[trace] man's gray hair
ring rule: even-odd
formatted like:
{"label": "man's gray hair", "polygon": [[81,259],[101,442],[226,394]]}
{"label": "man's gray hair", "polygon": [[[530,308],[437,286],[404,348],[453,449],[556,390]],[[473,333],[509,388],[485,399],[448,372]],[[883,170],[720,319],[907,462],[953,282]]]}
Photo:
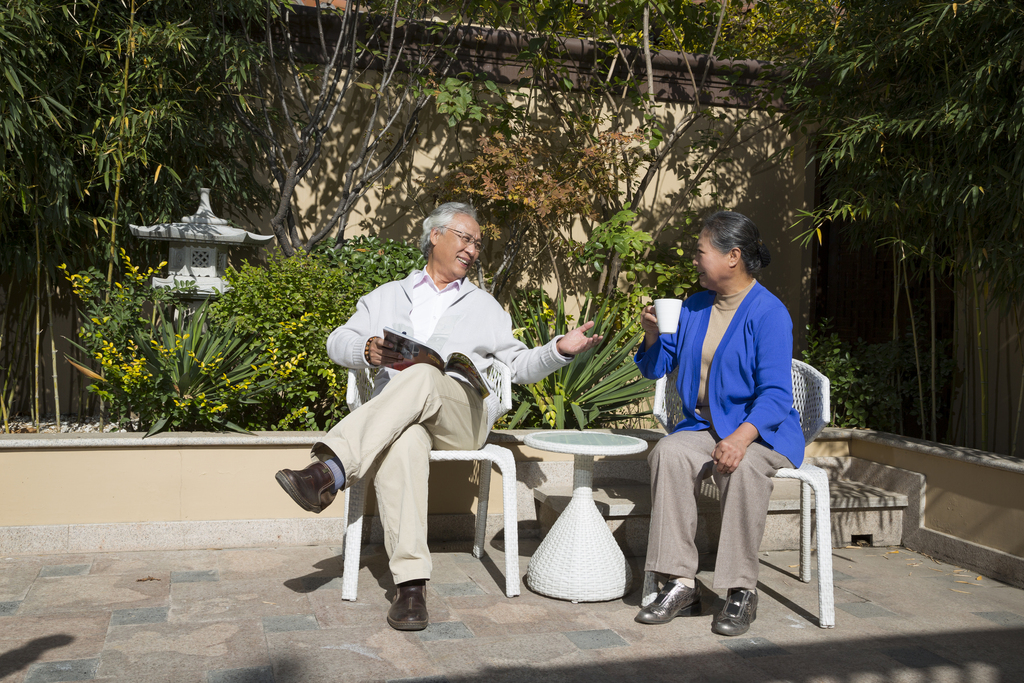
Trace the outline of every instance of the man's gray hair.
{"label": "man's gray hair", "polygon": [[420,248],[425,258],[429,259],[433,246],[430,240],[431,231],[435,229],[444,234],[456,215],[465,215],[477,221],[476,209],[471,204],[456,202],[447,202],[434,209],[423,221],[423,231],[420,241]]}

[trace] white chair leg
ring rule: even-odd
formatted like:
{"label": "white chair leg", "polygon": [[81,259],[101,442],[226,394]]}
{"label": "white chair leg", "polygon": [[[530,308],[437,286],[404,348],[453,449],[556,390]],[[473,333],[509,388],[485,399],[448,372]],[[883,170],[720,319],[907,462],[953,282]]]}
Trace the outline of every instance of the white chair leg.
{"label": "white chair leg", "polygon": [[492,462],[483,458],[479,463],[479,489],[476,522],[476,528],[472,554],[476,558],[482,558],[485,540],[489,498],[489,493]]}
{"label": "white chair leg", "polygon": [[816,501],[817,553],[817,562],[819,585],[819,627],[824,628],[833,628],[835,624],[834,594],[832,558],[832,547],[830,513],[830,499],[828,479],[824,471],[820,470],[816,473],[815,497]]}
{"label": "white chair leg", "polygon": [[486,444],[483,449],[498,467],[502,475],[504,506],[503,506],[506,584],[506,595],[511,598],[520,595],[520,576],[518,532],[518,508],[516,496],[516,469],[513,453],[507,449],[493,444]]}
{"label": "white chair leg", "polygon": [[800,567],[799,578],[801,582],[807,583],[811,581],[811,505],[811,485],[806,481],[801,481],[800,486],[801,492],[800,513],[801,517],[800,524]]}
{"label": "white chair leg", "polygon": [[346,490],[347,520],[343,554],[342,600],[354,601],[357,599],[358,580],[366,489],[366,480],[362,480]]}
{"label": "white chair leg", "polygon": [[810,516],[803,511],[810,508],[810,494],[813,489],[815,511],[819,602],[819,625],[823,628],[832,628],[835,624],[831,529],[829,484],[826,472],[818,467],[806,464],[799,469],[783,468],[776,473],[776,477],[797,479],[801,481],[801,563],[800,578],[804,581],[810,581],[810,549],[809,544],[810,530],[809,526]]}

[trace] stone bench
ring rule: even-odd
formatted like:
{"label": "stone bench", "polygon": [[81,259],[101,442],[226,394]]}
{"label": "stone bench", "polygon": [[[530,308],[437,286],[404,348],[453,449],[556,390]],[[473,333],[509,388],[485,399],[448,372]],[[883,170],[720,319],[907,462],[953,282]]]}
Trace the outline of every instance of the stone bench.
{"label": "stone bench", "polygon": [[[833,546],[840,547],[859,542],[877,546],[899,545],[902,540],[905,509],[908,504],[908,495],[840,476],[843,468],[825,467],[835,478],[830,480],[831,516]],[[642,480],[642,470],[648,465],[638,462],[637,479],[601,477],[599,469],[595,471],[594,500],[626,556],[644,556],[646,552],[651,507],[649,483]],[[800,481],[777,478],[770,502],[767,523],[761,551],[799,549]],[[696,545],[701,553],[714,552],[721,523],[717,488],[710,479],[703,483],[698,503],[699,516]],[[571,487],[564,484],[544,484],[532,490],[541,534],[545,535],[571,498]]]}

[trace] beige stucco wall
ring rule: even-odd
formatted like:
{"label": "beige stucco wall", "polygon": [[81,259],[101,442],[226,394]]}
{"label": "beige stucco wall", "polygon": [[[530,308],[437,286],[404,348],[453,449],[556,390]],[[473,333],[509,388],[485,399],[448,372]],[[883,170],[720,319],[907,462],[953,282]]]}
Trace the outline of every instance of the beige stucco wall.
{"label": "beige stucco wall", "polygon": [[[283,448],[261,449],[220,447],[174,448],[153,447],[124,449],[87,448],[0,452],[0,519],[3,525],[89,524],[158,521],[285,518],[300,517],[304,514],[280,489],[272,475],[283,466],[303,464],[308,458],[308,449]],[[329,508],[324,515],[341,516],[341,506]]]}
{"label": "beige stucco wall", "polygon": [[850,442],[850,455],[860,458],[924,474],[926,478],[924,523],[927,528],[1024,558],[1024,474],[884,444],[855,439]]}
{"label": "beige stucco wall", "polygon": [[[103,447],[101,439],[88,445],[47,449],[4,449],[4,437],[0,439],[0,526],[265,519],[301,519],[315,516],[298,508],[277,484],[273,476],[279,468],[303,468],[309,461],[309,445],[160,447],[158,436],[149,444],[126,448]],[[431,464],[428,512],[432,514],[467,514],[476,512],[479,464],[471,462],[440,462]],[[572,461],[572,456],[540,451],[519,445],[511,445],[520,461]],[[489,491],[491,513],[501,511],[503,503],[502,476],[493,468]],[[320,514],[324,517],[343,517],[343,506],[336,503]],[[368,489],[368,513],[375,513],[373,486]],[[59,473],[60,483],[55,485],[55,473]]]}
{"label": "beige stucco wall", "polygon": [[[722,207],[743,212],[755,221],[773,254],[773,262],[763,273],[761,281],[787,305],[794,320],[795,348],[801,349],[812,302],[814,276],[810,250],[794,242],[799,211],[811,208],[813,197],[813,174],[807,167],[804,140],[792,138],[779,127],[771,126],[766,113],[754,113],[753,120],[741,130],[742,146],[731,156],[733,161],[720,167],[690,208],[701,212]],[[349,218],[346,237],[368,234],[414,243],[420,233],[422,218],[435,206],[436,196],[430,185],[450,167],[475,155],[477,137],[487,132],[485,126],[448,127],[444,119],[424,112],[416,145],[359,201]],[[337,190],[344,163],[360,133],[342,117],[332,130],[332,141],[326,145],[322,158],[296,192],[296,203],[306,237],[332,213],[337,203]],[[685,160],[677,157],[666,163],[646,192],[637,225],[641,230],[652,230],[668,209],[675,194],[683,185]],[[554,293],[556,284],[546,258],[535,260],[543,265],[541,280],[527,278],[525,266],[521,267],[519,286],[541,286]],[[689,111],[683,104],[658,103],[665,125],[673,125]],[[486,244],[481,260],[486,272],[493,272],[501,259],[501,243]],[[614,114],[622,131],[634,128],[642,118],[622,104]],[[677,245],[692,229],[669,229],[662,234],[660,242]],[[569,312],[578,311],[581,291],[567,284]],[[589,230],[584,222],[577,222],[568,232],[574,240],[586,240]],[[267,217],[251,216],[255,228],[270,233]],[[744,111],[723,109],[730,124],[748,115]],[[354,95],[351,107],[356,111],[368,104],[361,92]],[[574,279],[562,273],[566,284]],[[777,154],[787,148],[789,154]]]}

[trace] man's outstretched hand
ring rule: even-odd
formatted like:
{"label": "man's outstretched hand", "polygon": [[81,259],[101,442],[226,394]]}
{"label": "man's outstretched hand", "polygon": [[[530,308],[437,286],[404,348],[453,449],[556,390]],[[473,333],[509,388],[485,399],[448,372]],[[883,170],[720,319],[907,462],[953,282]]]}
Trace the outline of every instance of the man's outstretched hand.
{"label": "man's outstretched hand", "polygon": [[594,325],[594,321],[589,321],[581,326],[567,333],[557,342],[556,347],[559,352],[565,356],[574,356],[584,352],[600,344],[603,340],[603,335],[586,336],[586,332],[590,330]]}

